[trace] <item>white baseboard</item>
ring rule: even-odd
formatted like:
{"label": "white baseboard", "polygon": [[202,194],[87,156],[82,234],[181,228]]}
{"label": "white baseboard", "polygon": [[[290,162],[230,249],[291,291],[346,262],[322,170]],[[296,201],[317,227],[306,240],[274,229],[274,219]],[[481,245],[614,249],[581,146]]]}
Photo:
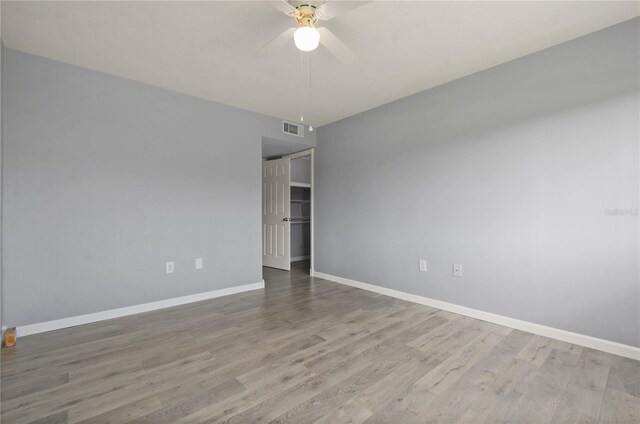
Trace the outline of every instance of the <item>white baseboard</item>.
{"label": "white baseboard", "polygon": [[310,255],[305,255],[307,256],[303,256],[291,257],[290,260],[292,262],[304,260],[306,260],[310,259]]}
{"label": "white baseboard", "polygon": [[91,323],[131,315],[147,312],[170,307],[206,300],[253,290],[262,289],[266,286],[263,279],[261,282],[227,288],[201,293],[131,306],[114,309],[72,317],[32,324],[17,327],[17,336],[20,337],[64,328]]}
{"label": "white baseboard", "polygon": [[474,309],[429,298],[344,278],[312,270],[312,276],[400,299],[463,315],[504,326],[531,333],[594,349],[633,359],[640,360],[640,348],[559,329]]}

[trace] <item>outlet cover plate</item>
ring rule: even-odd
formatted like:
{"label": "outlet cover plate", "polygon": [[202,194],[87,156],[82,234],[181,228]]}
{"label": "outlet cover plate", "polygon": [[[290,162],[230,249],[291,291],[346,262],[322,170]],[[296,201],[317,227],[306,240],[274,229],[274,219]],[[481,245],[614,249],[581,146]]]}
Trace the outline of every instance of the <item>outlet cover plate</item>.
{"label": "outlet cover plate", "polygon": [[422,258],[419,262],[419,270],[422,272],[427,272],[427,261],[423,259]]}

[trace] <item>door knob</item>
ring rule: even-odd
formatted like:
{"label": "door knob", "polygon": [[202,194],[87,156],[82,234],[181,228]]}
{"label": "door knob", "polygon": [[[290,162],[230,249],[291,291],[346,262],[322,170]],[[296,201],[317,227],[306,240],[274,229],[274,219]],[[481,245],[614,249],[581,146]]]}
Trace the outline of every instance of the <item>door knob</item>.
{"label": "door knob", "polygon": [[284,220],[282,221],[286,222],[290,221],[290,218],[286,217],[282,219]]}

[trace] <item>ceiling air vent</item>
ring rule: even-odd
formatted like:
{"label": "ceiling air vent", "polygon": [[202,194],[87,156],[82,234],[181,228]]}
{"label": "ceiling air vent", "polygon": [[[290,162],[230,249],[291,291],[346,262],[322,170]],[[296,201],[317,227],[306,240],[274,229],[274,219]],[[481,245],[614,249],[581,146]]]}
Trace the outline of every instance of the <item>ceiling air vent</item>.
{"label": "ceiling air vent", "polygon": [[301,125],[285,121],[283,121],[283,133],[299,137],[304,137],[304,127]]}

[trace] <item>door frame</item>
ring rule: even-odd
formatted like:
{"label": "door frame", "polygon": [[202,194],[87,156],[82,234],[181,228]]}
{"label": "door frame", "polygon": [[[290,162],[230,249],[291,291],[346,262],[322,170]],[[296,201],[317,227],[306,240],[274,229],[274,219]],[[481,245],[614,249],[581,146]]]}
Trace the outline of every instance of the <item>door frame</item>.
{"label": "door frame", "polygon": [[314,237],[315,217],[314,212],[315,206],[314,169],[314,154],[315,148],[309,148],[309,149],[283,156],[290,159],[294,159],[309,156],[310,164],[310,214],[311,218],[310,233],[310,276],[314,276]]}

